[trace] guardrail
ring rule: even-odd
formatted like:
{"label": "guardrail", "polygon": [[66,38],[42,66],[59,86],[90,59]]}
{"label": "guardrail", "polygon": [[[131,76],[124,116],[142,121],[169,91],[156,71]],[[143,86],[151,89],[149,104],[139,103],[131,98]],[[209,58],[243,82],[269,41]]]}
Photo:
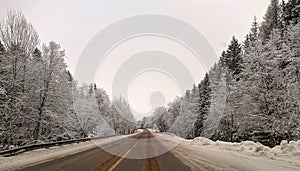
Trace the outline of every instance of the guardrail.
{"label": "guardrail", "polygon": [[35,150],[35,149],[46,148],[68,144],[83,142],[92,140],[106,138],[111,137],[113,136],[107,136],[105,137],[101,137],[85,138],[72,140],[68,140],[53,142],[42,143],[36,144],[32,144],[19,147],[2,151],[0,151],[0,155],[7,157],[11,156],[25,152]]}

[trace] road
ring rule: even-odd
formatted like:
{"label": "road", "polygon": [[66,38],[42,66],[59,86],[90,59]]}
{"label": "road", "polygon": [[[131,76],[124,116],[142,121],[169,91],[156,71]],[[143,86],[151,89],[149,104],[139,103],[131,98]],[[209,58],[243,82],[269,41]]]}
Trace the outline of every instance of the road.
{"label": "road", "polygon": [[35,170],[41,171],[58,170],[82,170],[86,171],[93,170],[99,170],[110,171],[114,170],[137,171],[149,170],[154,171],[158,170],[163,171],[183,171],[187,170],[200,171],[221,171],[219,170],[232,171],[242,170],[249,171],[270,171],[291,171],[300,170],[300,150],[300,141],[292,143],[294,147],[284,146],[277,146],[272,149],[253,142],[231,143],[219,141],[215,142],[202,137],[198,137],[193,140],[186,140],[168,133],[155,133],[145,130],[144,132],[127,135],[116,136],[90,141],[59,146],[55,146],[50,148],[40,149],[22,153],[18,155],[8,157],[0,156],[0,170],[6,171],[17,170],[26,170],[30,171]]}
{"label": "road", "polygon": [[108,171],[112,170],[117,171],[122,171],[126,170],[131,171],[175,171],[186,171],[191,169],[187,166],[163,145],[159,140],[155,139],[153,134],[148,130],[144,130],[143,132],[133,135],[129,138],[118,140],[112,143],[106,144],[99,147],[95,147],[81,152],[53,160],[23,169],[23,170],[30,171],[42,170],[45,171],[61,170],[68,171],[80,171],[84,170],[86,171],[90,170],[97,171]]}

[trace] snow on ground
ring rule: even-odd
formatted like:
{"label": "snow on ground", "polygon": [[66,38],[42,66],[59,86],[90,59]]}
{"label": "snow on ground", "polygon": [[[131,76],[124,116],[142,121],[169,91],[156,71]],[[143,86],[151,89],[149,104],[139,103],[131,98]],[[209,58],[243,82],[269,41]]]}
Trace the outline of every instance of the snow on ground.
{"label": "snow on ground", "polygon": [[233,143],[218,141],[215,142],[203,137],[198,137],[194,139],[182,141],[172,152],[179,158],[188,165],[189,165],[195,170],[203,169],[206,170],[251,170],[255,171],[258,170],[275,171],[300,170],[300,141],[295,142],[295,141],[288,142],[284,141],[278,146],[271,148],[265,146],[259,143],[256,143],[251,141],[247,141],[239,143]]}
{"label": "snow on ground", "polygon": [[60,146],[56,146],[48,148],[39,149],[22,153],[18,155],[7,157],[0,156],[0,170],[15,170],[34,165],[48,161],[58,158],[77,153],[91,148],[96,147],[96,145],[102,145],[122,139],[132,135],[133,134],[129,135],[124,135],[111,137],[92,141],[88,141],[84,142],[69,144]]}
{"label": "snow on ground", "polygon": [[229,171],[233,170],[260,171],[300,171],[300,141],[296,142],[292,141],[288,143],[284,141],[278,146],[271,148],[262,145],[262,144],[249,141],[238,143],[233,143],[218,141],[215,142],[209,139],[201,137],[198,137],[192,140],[186,140],[169,133],[162,134],[157,134],[156,138],[174,154],[178,158],[184,163],[189,166],[195,171],[204,170],[216,170]]}
{"label": "snow on ground", "polygon": [[288,141],[282,141],[281,144],[272,148],[265,146],[260,143],[256,143],[252,141],[246,141],[239,143],[232,143],[220,141],[215,142],[203,137],[198,137],[196,138],[189,143],[191,144],[195,144],[205,146],[209,148],[216,148],[222,150],[239,152],[244,153],[251,156],[266,157],[272,159],[289,160],[296,161],[300,162],[300,140],[296,142],[297,141],[290,141],[288,144]]}

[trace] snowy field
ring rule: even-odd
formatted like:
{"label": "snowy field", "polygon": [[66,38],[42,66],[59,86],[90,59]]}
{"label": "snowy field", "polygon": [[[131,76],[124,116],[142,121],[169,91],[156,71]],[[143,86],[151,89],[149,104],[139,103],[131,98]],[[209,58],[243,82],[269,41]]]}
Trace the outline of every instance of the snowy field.
{"label": "snowy field", "polygon": [[[278,146],[271,148],[262,145],[262,144],[249,141],[238,143],[231,143],[219,141],[215,142],[202,137],[198,137],[192,140],[186,140],[170,134],[153,133],[159,141],[161,141],[164,146],[169,147],[173,146],[171,152],[186,165],[192,168],[192,170],[250,170],[257,171],[264,170],[279,171],[300,170],[300,141],[295,142],[293,141],[290,142],[284,141]],[[58,158],[82,151],[95,147],[95,143],[90,141],[88,142],[84,142],[36,150],[9,157],[0,157],[0,170],[13,170],[22,168]],[[124,136],[118,136],[97,140],[96,144],[99,145],[105,144],[128,137],[129,135]]]}

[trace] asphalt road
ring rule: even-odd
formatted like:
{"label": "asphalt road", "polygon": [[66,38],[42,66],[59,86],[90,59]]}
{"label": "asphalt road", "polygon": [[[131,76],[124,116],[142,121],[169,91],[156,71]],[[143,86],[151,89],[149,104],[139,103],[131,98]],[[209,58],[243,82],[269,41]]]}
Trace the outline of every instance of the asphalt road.
{"label": "asphalt road", "polygon": [[[182,171],[192,170],[187,166],[185,165],[169,151],[157,140],[152,136],[154,136],[149,130],[145,130],[142,132],[134,135],[129,138],[116,141],[105,145],[100,147],[97,147],[71,155],[61,158],[57,158],[57,159],[40,164],[23,169],[27,171],[51,171],[55,170],[74,171],[87,171],[91,170],[95,171],[107,171],[111,170],[118,171]],[[162,154],[160,152],[165,150],[167,152]]]}

